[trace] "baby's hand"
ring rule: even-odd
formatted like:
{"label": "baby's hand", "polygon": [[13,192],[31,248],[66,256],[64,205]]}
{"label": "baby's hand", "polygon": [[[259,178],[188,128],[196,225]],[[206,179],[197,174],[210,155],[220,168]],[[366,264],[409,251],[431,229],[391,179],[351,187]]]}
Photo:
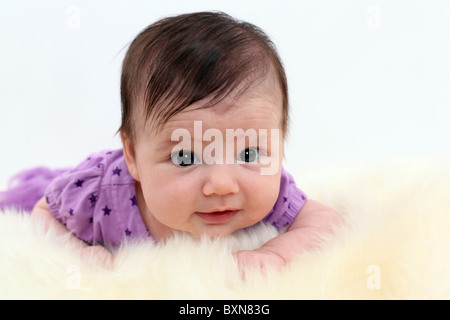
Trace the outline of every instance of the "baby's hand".
{"label": "baby's hand", "polygon": [[260,248],[256,250],[249,250],[241,251],[234,253],[234,256],[237,260],[241,273],[245,276],[245,270],[252,269],[258,269],[263,271],[263,272],[270,268],[277,270],[281,269],[286,263],[282,257],[270,251],[263,248]]}
{"label": "baby's hand", "polygon": [[87,259],[91,262],[98,263],[106,267],[112,267],[113,261],[113,255],[104,248],[100,246],[90,246],[76,237],[68,231],[68,229],[56,220],[48,207],[45,197],[43,197],[38,202],[33,209],[31,214],[32,218],[40,220],[44,222],[44,228],[47,233],[51,226],[56,235],[62,236],[62,241],[74,248],[78,251],[83,259]]}

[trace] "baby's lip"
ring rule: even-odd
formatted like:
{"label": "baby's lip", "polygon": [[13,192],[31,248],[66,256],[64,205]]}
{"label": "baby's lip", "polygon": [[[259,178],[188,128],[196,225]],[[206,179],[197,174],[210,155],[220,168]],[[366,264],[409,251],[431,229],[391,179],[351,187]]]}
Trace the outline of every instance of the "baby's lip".
{"label": "baby's lip", "polygon": [[218,214],[223,213],[227,211],[238,211],[241,209],[235,208],[225,208],[221,209],[214,209],[202,211],[198,211],[195,213],[205,213],[212,214],[216,213]]}
{"label": "baby's lip", "polygon": [[223,209],[208,211],[201,211],[195,212],[195,214],[208,224],[222,224],[227,222],[233,218],[238,212],[240,210],[232,208],[231,208],[229,209]]}

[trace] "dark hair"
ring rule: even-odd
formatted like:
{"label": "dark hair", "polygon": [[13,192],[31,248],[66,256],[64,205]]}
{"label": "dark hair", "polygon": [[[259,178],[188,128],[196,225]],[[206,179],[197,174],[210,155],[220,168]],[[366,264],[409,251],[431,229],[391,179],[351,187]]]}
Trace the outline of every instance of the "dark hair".
{"label": "dark hair", "polygon": [[133,141],[135,137],[133,126],[133,115],[136,111],[136,105],[143,104],[143,116],[146,121],[151,118],[157,124],[162,125],[171,117],[193,103],[207,97],[211,98],[209,106],[219,102],[238,87],[242,93],[253,83],[259,79],[263,79],[272,67],[278,80],[282,95],[283,114],[281,126],[285,134],[288,124],[288,95],[287,82],[283,66],[273,43],[261,29],[249,23],[236,20],[225,13],[217,12],[200,12],[171,17],[160,20],[143,30],[133,41],[128,50],[123,63],[121,81],[122,123],[119,131],[127,136]]}

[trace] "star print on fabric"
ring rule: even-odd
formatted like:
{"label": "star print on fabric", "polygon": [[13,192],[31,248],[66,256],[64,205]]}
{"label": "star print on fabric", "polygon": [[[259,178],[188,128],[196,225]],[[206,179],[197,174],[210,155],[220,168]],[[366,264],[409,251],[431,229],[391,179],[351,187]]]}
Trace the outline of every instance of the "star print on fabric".
{"label": "star print on fabric", "polygon": [[302,200],[306,200],[306,197],[303,195],[301,195]]}
{"label": "star print on fabric", "polygon": [[288,198],[287,197],[283,197],[283,202],[287,202]]}
{"label": "star print on fabric", "polygon": [[133,196],[133,197],[129,199],[131,202],[131,206],[137,206],[137,202],[136,195]]}
{"label": "star print on fabric", "polygon": [[98,198],[93,192],[88,199],[89,199],[92,205],[95,204]]}
{"label": "star print on fabric", "polygon": [[71,207],[70,210],[68,212],[69,215],[72,216],[74,215],[74,211]]}
{"label": "star print on fabric", "polygon": [[101,210],[104,212],[104,216],[108,215],[109,216],[112,210],[106,206]]}
{"label": "star print on fabric", "polygon": [[129,237],[130,235],[131,237],[132,230],[131,232],[128,228],[124,231],[125,233],[125,235]]}
{"label": "star print on fabric", "polygon": [[118,167],[116,167],[113,171],[113,175],[118,175],[119,177],[122,170]]}
{"label": "star print on fabric", "polygon": [[82,180],[78,179],[76,183],[75,182],[76,187],[82,187],[84,182],[84,180]]}

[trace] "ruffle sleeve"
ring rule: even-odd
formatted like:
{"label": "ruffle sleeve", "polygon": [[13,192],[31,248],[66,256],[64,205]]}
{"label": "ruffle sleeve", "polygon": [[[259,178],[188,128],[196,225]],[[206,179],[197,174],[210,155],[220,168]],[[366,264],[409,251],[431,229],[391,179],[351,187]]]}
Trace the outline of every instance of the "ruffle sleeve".
{"label": "ruffle sleeve", "polygon": [[297,188],[296,184],[292,176],[282,167],[279,195],[275,204],[269,214],[265,217],[263,221],[274,226],[279,229],[287,227],[293,222],[308,199],[304,192]]}

